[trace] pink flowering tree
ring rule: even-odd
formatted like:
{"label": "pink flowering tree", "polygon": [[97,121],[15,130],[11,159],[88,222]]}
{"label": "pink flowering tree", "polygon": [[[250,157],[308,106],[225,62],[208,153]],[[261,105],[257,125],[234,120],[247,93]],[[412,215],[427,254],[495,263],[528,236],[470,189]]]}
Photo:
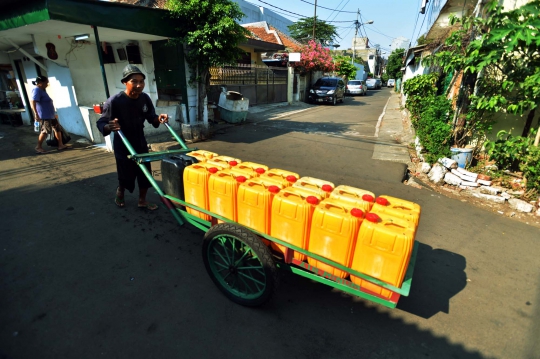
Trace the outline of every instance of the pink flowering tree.
{"label": "pink flowering tree", "polygon": [[330,53],[329,49],[323,47],[319,44],[312,40],[310,40],[307,45],[303,46],[301,49],[301,60],[292,65],[301,73],[305,73],[311,71],[320,71],[329,72],[334,71],[334,65],[332,57]]}

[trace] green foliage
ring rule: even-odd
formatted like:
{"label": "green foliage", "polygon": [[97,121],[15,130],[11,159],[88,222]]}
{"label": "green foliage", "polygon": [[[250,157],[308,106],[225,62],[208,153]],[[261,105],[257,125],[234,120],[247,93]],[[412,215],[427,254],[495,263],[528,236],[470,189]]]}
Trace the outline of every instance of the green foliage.
{"label": "green foliage", "polygon": [[426,103],[425,98],[435,96],[437,89],[436,90],[437,74],[428,74],[426,75],[419,75],[405,81],[402,85],[402,92],[407,96],[407,100],[405,106],[411,113],[411,121],[414,126],[425,109]]}
{"label": "green foliage", "polygon": [[418,46],[428,44],[432,42],[432,40],[426,38],[425,34],[422,34],[417,40],[417,44]]}
{"label": "green foliage", "polygon": [[387,82],[389,78],[388,74],[384,73],[381,75],[381,78],[383,82]]}
{"label": "green foliage", "polygon": [[436,96],[436,83],[438,78],[436,74],[429,74],[417,76],[406,81],[403,85],[403,92],[407,95],[406,108],[411,112],[411,122],[422,145],[427,153],[425,155],[426,161],[434,163],[438,158],[450,156],[450,147],[452,139],[452,122],[449,115],[452,113],[452,107],[450,101],[443,96]]}
{"label": "green foliage", "polygon": [[534,0],[519,8],[508,12],[503,12],[503,8],[495,1],[491,1],[486,8],[488,12],[483,18],[468,17],[463,19],[451,17],[451,24],[461,23],[462,27],[450,35],[445,41],[443,50],[425,59],[425,64],[429,66],[438,66],[445,72],[462,71],[466,73],[484,73],[478,80],[477,87],[478,96],[475,102],[475,108],[495,112],[501,111],[521,115],[536,108],[540,103],[540,41],[538,35],[540,31],[540,0]]}
{"label": "green foliage", "polygon": [[357,73],[356,67],[352,64],[352,60],[350,57],[346,56],[335,56],[334,58],[335,66],[335,70],[339,76],[345,76],[349,79],[354,79],[356,76],[356,71]]}
{"label": "green foliage", "polygon": [[534,139],[536,134],[536,130],[532,130],[528,137],[517,136],[513,136],[509,133],[505,131],[500,131],[497,135],[497,141],[487,141],[485,145],[486,150],[490,157],[490,159],[495,161],[500,169],[516,170],[520,169],[527,180],[527,188],[540,190],[540,147],[534,145]]}
{"label": "green foliage", "polygon": [[221,66],[236,62],[243,52],[237,45],[245,40],[249,32],[238,23],[244,16],[238,4],[230,0],[215,0],[209,1],[187,0],[167,0],[166,6],[171,17],[178,20],[178,25],[176,29],[180,35],[174,41],[183,43],[186,47],[186,59],[191,71],[191,83],[198,82],[199,86],[198,101],[198,118],[202,120],[204,108],[204,100],[206,96],[206,90],[210,82],[210,66]]}
{"label": "green foliage", "polygon": [[422,99],[424,109],[422,114],[418,117],[415,125],[416,133],[420,141],[426,152],[425,157],[428,162],[433,163],[442,157],[450,157],[450,147],[452,139],[452,125],[450,116],[451,110],[451,103],[443,96],[427,96]]}
{"label": "green foliage", "polygon": [[[293,24],[288,26],[291,36],[298,41],[305,43],[308,39],[313,40],[313,33],[314,17],[308,17],[306,18],[302,18]],[[315,41],[326,44],[340,38],[334,25],[329,24],[322,20],[316,17],[315,30]]]}
{"label": "green foliage", "polygon": [[399,79],[397,78],[402,78],[402,73],[400,69],[403,65],[403,59],[405,50],[400,48],[395,50],[390,54],[386,68],[386,72],[390,78]]}

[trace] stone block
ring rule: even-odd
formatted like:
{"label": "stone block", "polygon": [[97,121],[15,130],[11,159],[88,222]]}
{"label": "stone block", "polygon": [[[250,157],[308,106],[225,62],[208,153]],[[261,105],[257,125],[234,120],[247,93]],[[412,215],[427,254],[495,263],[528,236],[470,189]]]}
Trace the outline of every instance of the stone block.
{"label": "stone block", "polygon": [[458,168],[458,165],[456,161],[448,158],[441,158],[437,160],[440,163],[444,166],[449,169],[453,169]]}
{"label": "stone block", "polygon": [[478,177],[478,174],[476,173],[471,172],[463,168],[457,167],[456,170],[464,175],[475,179],[475,181]]}
{"label": "stone block", "polygon": [[480,179],[477,179],[477,182],[483,185],[487,186],[491,186],[491,183],[493,182],[489,181]]}
{"label": "stone block", "polygon": [[476,182],[476,178],[474,177],[469,176],[464,174],[460,172],[456,169],[452,169],[451,172],[452,173],[460,178],[464,181],[471,182]]}
{"label": "stone block", "polygon": [[477,198],[483,199],[488,201],[501,204],[505,202],[506,200],[502,197],[499,196],[486,194],[477,192],[473,192],[472,195]]}
{"label": "stone block", "polygon": [[431,165],[429,163],[423,162],[421,166],[421,172],[424,173],[429,173],[431,169]]}
{"label": "stone block", "polygon": [[520,212],[522,212],[529,213],[533,211],[534,207],[534,206],[522,200],[514,198],[510,198],[508,201],[511,208],[512,208]]}
{"label": "stone block", "polygon": [[480,186],[478,189],[480,193],[492,195],[496,195],[498,194],[498,190],[494,188],[487,186]]}
{"label": "stone block", "polygon": [[458,186],[462,183],[462,181],[459,177],[454,174],[450,172],[447,172],[444,177],[444,182],[451,185]]}
{"label": "stone block", "polygon": [[506,199],[508,199],[512,198],[512,194],[511,196],[510,194],[506,192],[502,192],[501,194],[501,198],[502,197]]}
{"label": "stone block", "polygon": [[429,173],[428,174],[428,178],[433,182],[437,184],[440,184],[444,183],[444,177],[445,175],[448,171],[444,166],[438,163],[436,163],[431,169]]}
{"label": "stone block", "polygon": [[480,185],[476,182],[471,182],[462,180],[462,183],[461,184],[465,186],[475,187],[479,187]]}

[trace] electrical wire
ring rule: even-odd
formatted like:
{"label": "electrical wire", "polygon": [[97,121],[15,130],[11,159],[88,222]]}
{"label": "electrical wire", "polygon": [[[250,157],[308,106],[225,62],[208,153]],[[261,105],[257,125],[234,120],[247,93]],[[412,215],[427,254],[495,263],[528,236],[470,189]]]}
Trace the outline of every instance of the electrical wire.
{"label": "electrical wire", "polygon": [[[350,1],[351,0],[346,0],[348,1],[344,4],[343,5],[341,8],[342,10]],[[336,12],[332,20],[332,21],[328,21],[331,22],[332,22],[339,14]]]}
{"label": "electrical wire", "polygon": [[[410,42],[409,43],[409,48],[412,43],[414,36],[415,30],[416,32],[416,27],[417,25],[420,12],[418,10],[416,20],[415,19],[415,24],[413,29],[413,33],[412,33]],[[422,0],[419,0],[418,7],[419,10],[421,3]]]}
{"label": "electrical wire", "polygon": [[[330,19],[330,18],[333,14],[334,12],[332,11],[328,17],[327,16],[326,20]],[[337,8],[339,8],[343,2],[345,0],[341,0],[339,4],[338,3]]]}
{"label": "electrical wire", "polygon": [[[420,27],[419,30],[417,37],[419,37],[420,33],[421,33],[424,22],[427,16],[424,15],[424,17]],[[432,2],[428,3],[428,6],[432,5],[431,6],[430,10],[432,8],[433,2]],[[428,11],[430,11],[429,9]],[[412,39],[411,41],[413,41]],[[414,41],[416,41],[415,39]],[[414,36],[414,33],[413,34]],[[414,37],[413,38],[414,40]]]}
{"label": "electrical wire", "polygon": [[[328,10],[332,10],[332,12],[336,12],[351,13],[356,14],[356,12],[346,11],[334,9],[329,8],[318,5],[316,5],[319,9],[320,8]],[[311,3],[305,0],[299,0],[306,3],[307,3],[311,5],[315,5],[314,3]],[[339,8],[339,5],[338,6]]]}
{"label": "electrical wire", "polygon": [[[299,16],[302,18],[309,18],[309,16],[307,16],[292,12],[282,8],[276,6],[268,3],[264,1],[260,0],[257,0],[260,2],[264,4],[288,13]],[[327,21],[325,22],[344,23],[353,22],[354,20],[346,20],[342,21]]]}

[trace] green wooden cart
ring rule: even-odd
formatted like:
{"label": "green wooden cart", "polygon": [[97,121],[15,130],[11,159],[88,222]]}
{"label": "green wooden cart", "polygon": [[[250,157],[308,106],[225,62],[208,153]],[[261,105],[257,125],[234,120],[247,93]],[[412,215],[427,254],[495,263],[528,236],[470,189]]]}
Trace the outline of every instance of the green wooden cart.
{"label": "green wooden cart", "polygon": [[[184,154],[197,149],[190,149],[169,125],[165,124],[182,149],[140,154],[136,153],[121,131],[117,131],[130,154],[130,158],[136,162],[149,180],[163,203],[180,225],[188,223],[204,231],[202,250],[204,264],[211,279],[226,297],[239,304],[246,306],[259,306],[269,301],[278,288],[280,279],[279,271],[288,271],[394,309],[400,297],[409,295],[418,246],[415,242],[407,271],[402,286],[398,288],[359,272],[268,235],[243,226],[233,221],[164,193],[149,171],[143,164],[147,162],[158,161],[173,155]],[[336,268],[380,286],[392,292],[390,299],[371,292],[348,280],[336,276],[294,258],[294,252],[299,252]],[[287,248],[284,254],[276,254],[264,243],[263,239],[279,244]],[[212,220],[206,221],[185,211],[182,206],[194,209],[210,216]]]}

